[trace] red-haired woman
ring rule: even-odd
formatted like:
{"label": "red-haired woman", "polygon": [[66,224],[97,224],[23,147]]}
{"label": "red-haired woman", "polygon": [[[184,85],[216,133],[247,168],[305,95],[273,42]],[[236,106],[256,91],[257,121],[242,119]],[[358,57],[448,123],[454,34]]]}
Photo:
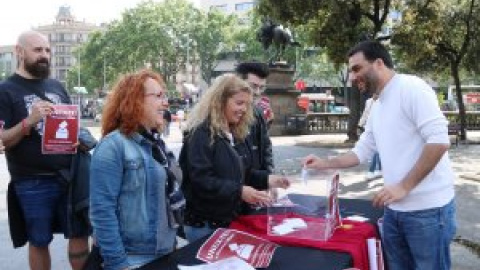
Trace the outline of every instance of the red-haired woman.
{"label": "red-haired woman", "polygon": [[121,77],[108,98],[104,108],[102,120],[102,139],[96,148],[92,158],[90,194],[90,216],[96,241],[104,261],[104,269],[130,269],[139,267],[157,258],[169,253],[174,249],[177,223],[169,198],[173,183],[163,142],[158,135],[157,128],[163,125],[163,112],[168,105],[165,84],[160,75],[149,70],[143,70],[136,73],[128,74]]}

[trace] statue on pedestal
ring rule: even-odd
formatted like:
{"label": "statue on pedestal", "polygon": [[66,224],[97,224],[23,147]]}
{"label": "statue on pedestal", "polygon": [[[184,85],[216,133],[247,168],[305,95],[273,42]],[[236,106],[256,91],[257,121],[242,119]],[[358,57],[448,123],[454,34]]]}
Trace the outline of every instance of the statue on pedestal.
{"label": "statue on pedestal", "polygon": [[[257,32],[257,40],[261,42],[265,51],[269,54],[268,57],[268,62],[272,65],[276,63],[281,61],[286,47],[289,46],[300,46],[300,43],[294,40],[290,30],[282,25],[275,22],[269,18],[264,18],[262,21],[262,26]],[[268,53],[269,49],[273,45],[275,51]]]}
{"label": "statue on pedestal", "polygon": [[284,56],[285,50],[288,46],[301,46],[294,39],[289,29],[275,22],[269,18],[262,19],[263,24],[257,32],[257,39],[262,45],[266,53],[270,69],[270,73],[267,79],[267,83],[265,93],[271,101],[271,107],[275,116],[275,120],[270,127],[270,135],[300,134],[305,131],[302,124],[295,124],[295,130],[292,130],[291,119],[297,119],[297,116],[300,112],[297,105],[297,99],[301,92],[294,88],[293,81],[293,76],[295,72],[294,68],[285,61],[282,61]]}

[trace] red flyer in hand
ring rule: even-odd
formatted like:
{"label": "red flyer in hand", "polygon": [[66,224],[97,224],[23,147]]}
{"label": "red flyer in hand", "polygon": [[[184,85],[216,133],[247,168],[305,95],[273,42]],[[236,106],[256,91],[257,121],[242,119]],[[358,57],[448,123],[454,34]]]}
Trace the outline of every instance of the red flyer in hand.
{"label": "red flyer in hand", "polygon": [[218,228],[202,246],[197,253],[197,259],[210,263],[223,259],[236,256],[244,260],[252,266],[256,268],[266,268],[270,263],[273,256],[274,252],[278,245],[253,235],[244,232],[228,229]]}
{"label": "red flyer in hand", "polygon": [[44,119],[44,127],[42,141],[42,154],[72,154],[76,153],[76,149],[75,145],[78,139],[79,125],[79,109],[78,105],[53,105],[54,111]]}

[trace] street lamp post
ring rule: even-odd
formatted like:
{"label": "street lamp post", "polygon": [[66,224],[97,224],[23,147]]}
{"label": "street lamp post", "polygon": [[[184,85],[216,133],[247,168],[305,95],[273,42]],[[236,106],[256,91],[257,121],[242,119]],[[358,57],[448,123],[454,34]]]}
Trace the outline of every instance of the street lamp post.
{"label": "street lamp post", "polygon": [[81,75],[81,61],[80,50],[78,53],[78,62],[77,77],[77,86],[82,86],[80,85]]}
{"label": "street lamp post", "polygon": [[106,60],[104,56],[103,61],[103,90],[107,89],[106,88]]}
{"label": "street lamp post", "polygon": [[186,80],[188,83],[189,71],[190,55],[189,53],[190,39],[188,34],[186,34],[186,64],[185,66],[186,68],[185,73],[186,71],[185,77],[186,75]]}
{"label": "street lamp post", "polygon": [[[193,85],[194,81],[193,64],[190,63],[190,45],[192,45],[193,49],[196,45],[196,44],[195,40],[191,39],[190,38],[188,34],[186,34],[186,75],[186,81],[188,82],[189,77],[189,73],[193,76],[190,77],[192,77],[190,82],[191,82]],[[190,67],[190,71],[192,72],[189,72],[189,67]]]}

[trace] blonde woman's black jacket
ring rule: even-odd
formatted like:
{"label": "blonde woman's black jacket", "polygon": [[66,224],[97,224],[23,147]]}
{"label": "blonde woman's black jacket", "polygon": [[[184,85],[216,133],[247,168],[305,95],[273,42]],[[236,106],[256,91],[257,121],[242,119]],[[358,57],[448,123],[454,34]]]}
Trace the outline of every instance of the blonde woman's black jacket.
{"label": "blonde woman's black jacket", "polygon": [[185,224],[196,227],[200,227],[209,224],[212,228],[225,227],[239,214],[242,208],[241,192],[243,185],[250,185],[258,189],[266,189],[268,185],[268,172],[251,169],[252,159],[252,154],[246,142],[236,142],[235,147],[231,146],[229,139],[225,136],[215,136],[211,143],[210,132],[207,124],[203,124],[192,133],[185,136],[179,160],[183,173],[182,191],[184,192],[186,200],[185,219]]}

